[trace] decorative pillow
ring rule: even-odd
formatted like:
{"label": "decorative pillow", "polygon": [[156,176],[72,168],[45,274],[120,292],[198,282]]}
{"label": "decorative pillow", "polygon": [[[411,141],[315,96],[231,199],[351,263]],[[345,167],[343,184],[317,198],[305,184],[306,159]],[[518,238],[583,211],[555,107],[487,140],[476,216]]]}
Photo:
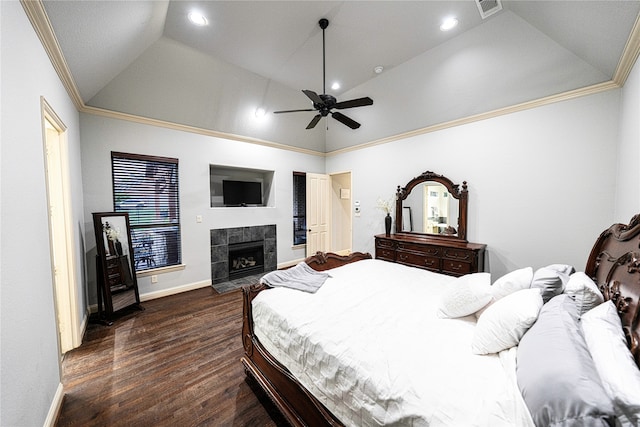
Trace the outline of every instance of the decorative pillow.
{"label": "decorative pillow", "polygon": [[490,279],[490,274],[485,272],[465,275],[458,278],[450,284],[447,287],[441,298],[437,313],[438,317],[445,318],[454,318],[466,316],[474,313],[486,305],[491,300]]}
{"label": "decorative pillow", "polygon": [[570,275],[575,271],[572,266],[561,264],[553,264],[539,269],[534,273],[530,288],[537,288],[541,289],[541,293],[544,303],[548,302],[553,297],[562,293]]}
{"label": "decorative pillow", "polygon": [[534,422],[538,426],[613,426],[615,422],[615,411],[611,400],[605,391],[579,325],[577,308],[574,300],[568,295],[559,295],[550,300],[541,310],[538,319],[521,340],[517,352],[517,382]]}
{"label": "decorative pillow", "polygon": [[495,353],[515,346],[526,332],[536,320],[543,303],[539,289],[525,289],[513,293],[497,301],[487,308],[479,318],[475,329],[472,344],[472,353],[477,354],[484,354]]}
{"label": "decorative pillow", "polygon": [[476,318],[479,318],[486,309],[496,301],[510,294],[530,287],[533,275],[533,270],[530,266],[525,268],[519,269],[506,274],[494,282],[491,288],[492,292],[492,298],[487,305],[475,313]]}
{"label": "decorative pillow", "polygon": [[587,345],[608,396],[613,400],[615,406],[619,413],[619,419],[623,426],[640,426],[640,372],[630,351],[627,346],[627,342],[622,329],[621,321],[615,306],[610,300],[583,314],[581,322]]}
{"label": "decorative pillow", "polygon": [[576,272],[570,276],[563,293],[574,296],[578,309],[578,314],[581,315],[604,302],[604,299],[602,294],[592,279],[587,276],[584,272]]}
{"label": "decorative pillow", "polygon": [[530,266],[525,268],[519,269],[506,274],[495,281],[492,286],[492,293],[494,300],[498,300],[512,293],[520,290],[529,288],[533,278],[533,270]]}

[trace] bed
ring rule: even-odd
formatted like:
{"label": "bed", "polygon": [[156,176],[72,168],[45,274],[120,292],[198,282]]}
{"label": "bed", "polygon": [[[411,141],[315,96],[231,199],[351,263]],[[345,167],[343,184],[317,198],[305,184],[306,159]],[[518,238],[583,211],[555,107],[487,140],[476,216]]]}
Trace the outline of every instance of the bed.
{"label": "bed", "polygon": [[489,273],[478,273],[458,278],[378,260],[362,252],[346,256],[318,253],[304,261],[315,273],[329,275],[316,293],[259,283],[243,288],[243,344],[245,353],[241,360],[248,377],[256,380],[292,426],[394,425],[441,426],[639,425],[640,419],[640,348],[639,344],[640,252],[640,214],[627,225],[615,224],[598,236],[583,272],[561,264],[516,270],[500,278],[490,278]]}

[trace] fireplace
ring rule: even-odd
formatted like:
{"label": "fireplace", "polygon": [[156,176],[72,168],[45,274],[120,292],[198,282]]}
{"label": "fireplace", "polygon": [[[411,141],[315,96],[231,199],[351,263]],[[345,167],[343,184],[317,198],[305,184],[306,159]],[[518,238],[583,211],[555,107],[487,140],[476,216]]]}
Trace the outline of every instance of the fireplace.
{"label": "fireplace", "polygon": [[255,241],[251,242],[231,244],[228,247],[228,254],[229,280],[235,279],[264,272],[264,241]]}
{"label": "fireplace", "polygon": [[[276,225],[261,225],[256,226],[216,229],[210,229],[211,249],[211,269],[212,285],[219,285],[232,281],[245,283],[244,277],[257,275],[277,269],[277,258]],[[237,257],[235,269],[232,257]],[[261,251],[259,255],[253,252],[258,250],[258,245]],[[237,249],[240,253],[234,254]]]}

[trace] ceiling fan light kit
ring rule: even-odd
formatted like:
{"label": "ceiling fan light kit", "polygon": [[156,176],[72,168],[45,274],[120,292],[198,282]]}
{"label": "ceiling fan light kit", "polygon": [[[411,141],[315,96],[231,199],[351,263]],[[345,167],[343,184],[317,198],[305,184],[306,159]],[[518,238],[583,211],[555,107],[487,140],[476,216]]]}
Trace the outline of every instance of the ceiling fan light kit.
{"label": "ceiling fan light kit", "polygon": [[318,23],[322,31],[323,57],[323,94],[318,94],[311,90],[301,90],[313,103],[313,108],[292,110],[274,111],[274,114],[296,112],[317,111],[317,113],[307,125],[306,129],[313,129],[317,124],[321,118],[330,115],[336,120],[353,129],[359,128],[360,124],[347,116],[337,111],[331,111],[334,109],[344,109],[365,106],[373,104],[373,100],[368,97],[359,98],[340,102],[333,96],[326,93],[326,76],[325,53],[325,36],[324,32],[330,22],[325,18],[321,18]]}

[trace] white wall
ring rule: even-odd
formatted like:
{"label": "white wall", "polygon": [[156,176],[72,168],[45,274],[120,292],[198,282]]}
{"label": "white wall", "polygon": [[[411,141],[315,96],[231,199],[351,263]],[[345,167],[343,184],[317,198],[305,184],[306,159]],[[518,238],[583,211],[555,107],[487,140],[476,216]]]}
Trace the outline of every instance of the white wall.
{"label": "white wall", "polygon": [[[91,212],[113,210],[110,152],[115,151],[179,158],[179,165],[182,248],[182,260],[186,266],[185,270],[160,274],[157,283],[151,285],[149,276],[137,279],[142,296],[177,287],[204,284],[211,279],[210,254],[210,229],[271,224],[277,224],[278,263],[301,259],[305,257],[304,249],[292,249],[292,171],[324,173],[324,157],[311,155],[201,135],[87,114],[81,114],[82,154],[87,260],[89,266],[88,285],[91,301],[95,302],[96,289],[95,268],[92,267],[96,249]],[[275,207],[211,208],[209,193],[209,164],[276,171],[274,177]],[[196,215],[203,215],[203,223],[196,223]]]}
{"label": "white wall", "polygon": [[617,165],[617,187],[615,213],[615,222],[628,224],[632,216],[640,213],[640,170],[638,166],[640,161],[640,66],[636,62],[622,90],[618,150],[620,154]]}
{"label": "white wall", "polygon": [[[59,354],[55,321],[46,193],[41,108],[40,97],[43,95],[68,128],[67,137],[69,146],[72,189],[72,206],[74,221],[78,267],[76,274],[80,281],[83,277],[82,250],[82,205],[78,114],[56,74],[19,1],[0,2],[1,66],[1,179],[0,204],[1,208],[0,275],[1,302],[0,307],[1,376],[0,403],[0,426],[42,426],[60,387]],[[84,290],[79,288],[79,307],[81,316],[86,307]]]}
{"label": "white wall", "polygon": [[538,267],[552,263],[571,263],[579,270],[583,270],[592,245],[600,232],[613,222],[616,169],[616,140],[619,110],[620,90],[593,95],[373,147],[327,157],[327,173],[350,169],[353,177],[352,200],[361,202],[362,216],[354,218],[354,250],[374,252],[374,234],[384,233],[383,214],[375,205],[379,197],[388,198],[394,194],[398,185],[404,186],[410,179],[428,170],[445,175],[457,183],[469,182],[469,200],[468,241],[488,244],[487,267],[495,278],[516,268],[528,266]]}

